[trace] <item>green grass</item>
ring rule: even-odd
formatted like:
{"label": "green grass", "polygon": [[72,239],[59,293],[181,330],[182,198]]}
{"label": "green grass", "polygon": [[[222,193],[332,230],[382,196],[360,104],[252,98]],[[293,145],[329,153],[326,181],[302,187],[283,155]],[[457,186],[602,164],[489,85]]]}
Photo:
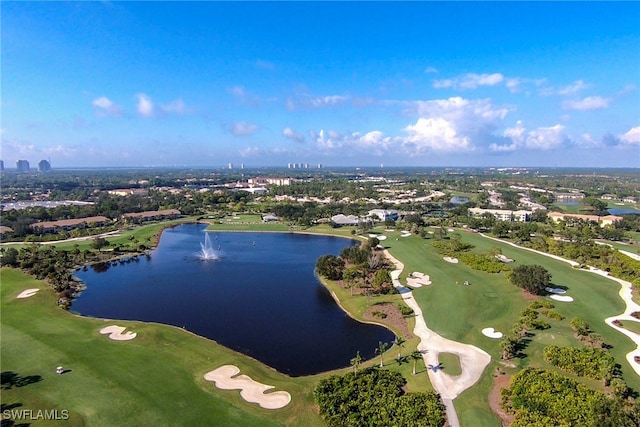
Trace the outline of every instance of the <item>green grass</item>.
{"label": "green grass", "polygon": [[[203,423],[225,425],[323,425],[314,410],[312,391],[317,381],[332,373],[291,379],[252,359],[174,327],[138,322],[116,322],[139,333],[134,341],[114,342],[96,332],[106,323],[102,320],[78,317],[57,308],[54,295],[45,285],[15,270],[2,269],[2,370],[15,372],[22,376],[41,375],[43,380],[25,386],[2,391],[3,404],[17,403],[28,409],[68,409],[71,414],[70,425],[121,425],[125,424],[198,425]],[[519,312],[529,304],[520,290],[509,283],[503,274],[491,274],[444,261],[431,244],[434,235],[425,240],[417,236],[401,237],[399,232],[387,232],[379,226],[373,231],[389,237],[382,242],[405,266],[402,279],[415,270],[430,275],[432,285],[412,291],[430,328],[446,338],[475,345],[490,353],[493,359],[478,384],[466,391],[454,401],[462,426],[499,426],[500,422],[488,406],[487,397],[492,386],[492,374],[500,364],[499,340],[489,339],[480,333],[487,326],[506,333],[519,317]],[[525,350],[526,358],[513,360],[517,367],[532,366],[554,369],[543,361],[542,351],[546,345],[579,345],[568,322],[574,317],[580,317],[612,347],[611,353],[621,366],[624,378],[632,389],[640,392],[640,381],[624,357],[634,346],[630,340],[604,323],[604,318],[623,312],[623,303],[618,295],[619,285],[611,280],[571,267],[565,263],[463,231],[461,238],[474,245],[474,251],[480,252],[498,246],[506,256],[516,260],[515,264],[540,264],[551,273],[553,284],[566,287],[575,301],[571,303],[552,302],[565,319],[557,322],[540,316],[552,325],[552,329],[535,332]],[[222,391],[201,378],[205,372],[227,363],[239,366],[241,371],[260,381],[292,394],[292,403],[281,410],[267,411],[241,400],[237,391]],[[352,237],[352,226],[334,229],[327,225],[301,229],[279,223],[262,225],[259,215],[223,219],[223,224],[212,224],[211,230],[302,232]],[[352,317],[359,319],[370,304],[383,301],[400,302],[399,295],[375,297],[351,296],[349,291],[327,282],[329,288]],[[410,391],[431,390],[424,365],[418,361],[418,376],[411,375],[413,361],[396,362],[397,348],[393,347],[384,355],[386,368],[397,370],[407,378]],[[113,240],[135,238],[141,242],[154,238],[166,224],[156,224],[125,231]],[[28,299],[16,300],[15,295],[29,287],[42,288],[41,292]],[[443,362],[447,373],[455,375],[456,362],[445,353]],[[417,347],[417,337],[404,343],[403,356]],[[52,371],[60,364],[71,369],[70,373],[59,376]],[[602,389],[598,381],[578,379],[593,388]],[[365,362],[364,366],[379,364],[379,357]],[[635,322],[625,321],[625,327],[636,328]],[[471,286],[462,285],[467,279]]]}
{"label": "green grass", "polygon": [[640,334],[640,321],[639,321],[623,320],[625,321],[621,321],[623,327],[628,330],[635,333]]}
{"label": "green grass", "polygon": [[[453,264],[444,261],[432,245],[433,234],[426,239],[416,236],[397,238],[398,234],[389,233],[389,238],[383,242],[394,256],[405,264],[404,278],[409,272],[419,271],[430,275],[433,285],[412,291],[422,309],[428,326],[441,335],[453,340],[476,345],[492,355],[492,362],[487,368],[480,383],[463,393],[455,402],[462,425],[476,425],[474,419],[468,418],[463,414],[485,414],[481,418],[498,422],[488,406],[486,399],[492,384],[491,374],[500,363],[499,340],[491,340],[480,333],[483,327],[494,327],[497,331],[508,332],[519,316],[520,311],[529,304],[521,291],[507,281],[504,274],[492,274],[473,270],[461,263]],[[581,317],[612,347],[611,353],[621,365],[625,380],[635,391],[640,391],[640,380],[625,359],[625,355],[635,347],[630,340],[604,323],[605,318],[622,312],[624,305],[618,295],[619,285],[613,281],[588,272],[571,268],[568,264],[471,233],[462,231],[461,239],[474,245],[473,251],[483,252],[492,247],[499,247],[504,255],[517,261],[511,265],[528,264],[540,264],[552,274],[552,284],[568,287],[568,295],[575,297],[574,303],[563,303],[550,300],[557,307],[553,309],[566,317],[564,321],[555,321],[540,317],[552,325],[550,330],[535,333],[525,351],[527,358],[513,360],[521,368],[529,365],[555,369],[544,362],[542,352],[545,346],[554,342],[550,334],[562,345],[581,345],[574,337],[568,322],[574,317]],[[601,385],[596,382],[580,379],[591,386],[601,390]],[[470,286],[461,285],[466,279],[470,282]]]}
{"label": "green grass", "polygon": [[[324,425],[314,409],[313,390],[318,380],[331,374],[347,372],[349,368],[314,376],[290,378],[255,360],[172,326],[130,321],[107,322],[103,320],[76,316],[55,306],[55,296],[45,283],[33,279],[16,269],[2,269],[1,329],[2,335],[2,372],[14,372],[22,377],[41,376],[42,380],[26,386],[3,390],[3,403],[26,409],[70,410],[70,425],[203,425],[282,425],[305,426]],[[203,379],[204,373],[224,364],[235,364],[244,373],[261,382],[275,386],[275,390],[285,390],[292,394],[292,402],[281,410],[269,411],[243,400],[237,391],[223,391]],[[412,362],[405,360],[400,363],[396,362],[397,347],[392,347],[385,354],[385,368],[401,372],[408,381],[407,388],[411,391],[432,390],[422,363],[418,362],[419,375],[412,376]],[[133,341],[114,342],[97,332],[107,324],[119,324],[139,334]],[[155,236],[163,229],[162,223],[130,230],[138,237]],[[34,297],[20,300],[14,298],[19,292],[28,288],[42,289]],[[418,345],[416,338],[405,343],[402,352],[405,356]],[[60,365],[72,371],[58,376],[53,370]],[[319,227],[309,232],[326,234],[331,228]],[[365,362],[364,366],[379,364],[379,359],[375,358]],[[354,307],[367,302],[365,297],[350,302],[357,302]],[[350,229],[340,229],[344,237],[351,236]],[[389,296],[390,301],[400,301],[399,296]],[[34,426],[46,424],[35,422]]]}
{"label": "green grass", "polygon": [[[54,294],[46,285],[16,270],[2,268],[2,372],[15,372],[22,377],[41,376],[42,381],[2,391],[3,404],[20,404],[19,408],[69,410],[74,425],[118,426],[123,425],[236,425],[323,425],[313,410],[312,389],[319,376],[290,378],[256,361],[218,345],[214,342],[173,327],[139,322],[116,321],[139,334],[133,341],[115,342],[98,333],[99,329],[114,322],[75,316],[56,307]],[[293,402],[281,410],[269,411],[241,399],[238,391],[223,391],[203,379],[204,373],[224,364],[236,364],[243,373],[259,381],[291,393]],[[40,292],[30,298],[19,300],[14,297],[25,288],[40,288]],[[63,375],[56,375],[54,371],[59,364],[72,371]],[[46,424],[35,422],[34,426]]]}
{"label": "green grass", "polygon": [[449,375],[454,376],[454,377],[460,375],[462,371],[459,358],[456,354],[448,353],[439,353],[438,358],[439,356],[439,362],[442,366],[443,371]]}

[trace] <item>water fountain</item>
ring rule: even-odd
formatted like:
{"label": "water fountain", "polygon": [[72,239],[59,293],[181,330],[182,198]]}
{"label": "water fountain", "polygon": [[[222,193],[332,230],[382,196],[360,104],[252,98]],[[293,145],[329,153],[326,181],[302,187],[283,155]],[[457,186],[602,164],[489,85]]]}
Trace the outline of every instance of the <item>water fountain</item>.
{"label": "water fountain", "polygon": [[209,234],[208,232],[205,232],[205,238],[204,243],[200,243],[201,249],[202,250],[198,253],[198,257],[202,260],[206,261],[213,260],[218,260],[219,257],[214,250],[211,244]]}

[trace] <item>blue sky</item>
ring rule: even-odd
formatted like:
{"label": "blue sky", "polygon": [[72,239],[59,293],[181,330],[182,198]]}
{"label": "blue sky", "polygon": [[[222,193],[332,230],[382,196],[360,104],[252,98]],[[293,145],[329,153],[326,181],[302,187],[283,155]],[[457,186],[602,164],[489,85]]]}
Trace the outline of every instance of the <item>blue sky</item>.
{"label": "blue sky", "polygon": [[232,3],[210,2],[1,2],[2,27],[1,154],[7,168],[20,158],[34,163],[50,157],[53,166],[222,166],[230,162],[250,166],[283,166],[290,162],[344,166],[559,166],[640,167],[640,2],[404,2],[250,2]]}

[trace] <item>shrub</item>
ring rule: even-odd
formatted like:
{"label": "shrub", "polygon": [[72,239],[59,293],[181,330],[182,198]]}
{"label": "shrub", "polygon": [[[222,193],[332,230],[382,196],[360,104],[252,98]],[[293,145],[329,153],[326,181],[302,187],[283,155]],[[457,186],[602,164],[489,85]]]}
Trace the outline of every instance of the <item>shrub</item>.
{"label": "shrub", "polygon": [[402,388],[407,383],[400,373],[373,368],[369,368],[358,373],[352,372],[342,376],[334,375],[324,379],[319,382],[313,393],[320,415],[329,427],[356,427],[372,425],[399,426],[414,426],[439,427],[443,426],[446,418],[444,406],[435,392],[411,393],[405,393]]}
{"label": "shrub", "polygon": [[509,280],[515,285],[533,294],[540,295],[546,293],[545,288],[548,287],[551,278],[551,274],[541,266],[537,265],[522,265],[513,269],[509,275]]}
{"label": "shrub", "polygon": [[414,310],[410,307],[404,304],[397,304],[398,307],[400,311],[403,316],[410,316],[414,314]]}

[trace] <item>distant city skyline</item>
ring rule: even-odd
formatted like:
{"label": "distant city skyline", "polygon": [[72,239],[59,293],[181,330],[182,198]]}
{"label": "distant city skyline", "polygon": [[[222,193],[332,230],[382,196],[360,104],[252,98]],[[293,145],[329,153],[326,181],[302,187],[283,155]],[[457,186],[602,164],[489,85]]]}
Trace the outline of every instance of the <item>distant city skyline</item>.
{"label": "distant city skyline", "polygon": [[299,165],[356,166],[493,167],[640,167],[640,27],[640,2],[86,2],[7,2],[2,3],[1,157],[7,169],[23,158],[33,163],[49,158],[52,168],[79,167],[212,166],[257,167]]}

